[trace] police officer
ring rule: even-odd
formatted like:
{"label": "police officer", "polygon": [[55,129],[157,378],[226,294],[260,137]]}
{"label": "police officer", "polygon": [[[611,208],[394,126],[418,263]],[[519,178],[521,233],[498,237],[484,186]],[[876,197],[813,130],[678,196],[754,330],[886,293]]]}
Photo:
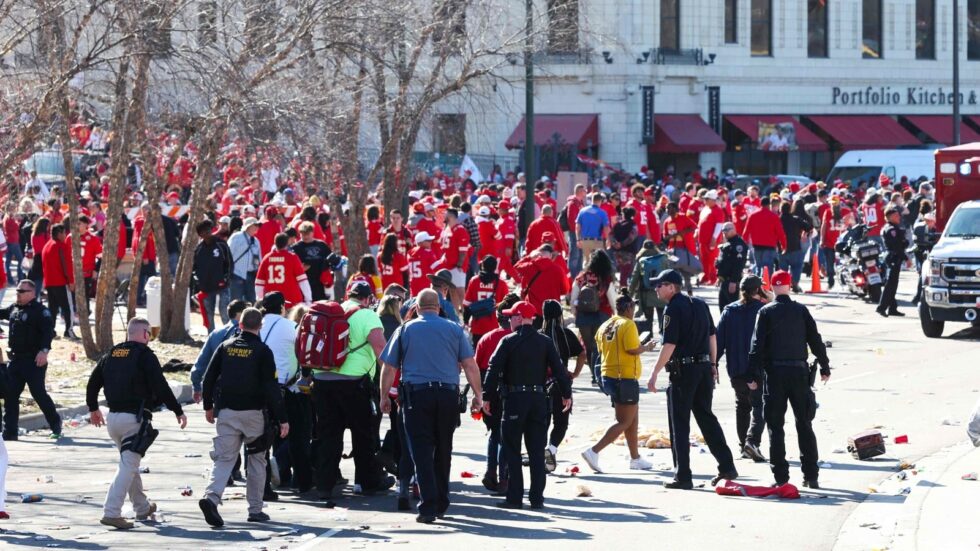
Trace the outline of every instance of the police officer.
{"label": "police officer", "polygon": [[[459,368],[461,364],[467,380],[474,392],[470,410],[475,411],[483,409],[480,375],[470,340],[459,325],[439,317],[440,299],[438,292],[432,289],[423,289],[417,297],[419,317],[401,326],[386,345],[380,357],[384,363],[381,378],[381,396],[388,396],[397,370],[402,372],[398,394],[403,422],[415,468],[421,499],[418,506],[417,522],[428,524],[445,516],[449,506],[449,476],[451,464],[453,434],[459,422]],[[392,403],[385,399],[381,404],[382,413],[389,414]],[[407,494],[407,488],[399,487],[400,497]]]}
{"label": "police officer", "polygon": [[[90,423],[97,427],[106,424],[110,436],[120,450],[119,467],[106,496],[101,524],[121,529],[132,529],[134,525],[122,517],[121,512],[125,497],[129,494],[137,520],[146,520],[157,510],[156,504],[147,500],[139,472],[140,463],[150,441],[145,440],[148,433],[155,432],[149,424],[152,410],[162,403],[175,414],[181,429],[186,427],[187,419],[164,376],[158,358],[147,346],[150,335],[150,323],[143,317],[133,317],[128,324],[126,341],[115,346],[99,360],[89,378],[86,395],[86,402],[90,412]],[[98,394],[104,387],[109,415],[104,419],[99,408]]]}
{"label": "police officer", "polygon": [[277,381],[275,360],[271,349],[262,342],[259,335],[263,319],[262,311],[250,307],[243,312],[240,324],[241,334],[221,344],[211,360],[205,374],[203,388],[203,405],[207,421],[216,425],[217,436],[213,441],[212,457],[214,462],[209,484],[199,505],[208,524],[215,527],[223,526],[223,521],[217,509],[242,445],[246,444],[247,468],[246,498],[248,503],[248,522],[266,522],[270,517],[262,511],[267,461],[265,452],[272,444],[275,434],[268,426],[270,418],[279,422],[279,438],[285,438],[289,431],[281,390]]}
{"label": "police officer", "polygon": [[18,440],[19,398],[26,384],[33,398],[43,413],[52,432],[51,439],[61,438],[62,421],[45,387],[45,378],[48,354],[54,334],[54,320],[49,310],[36,299],[36,284],[27,278],[19,282],[16,289],[16,303],[0,310],[0,319],[9,320],[10,330],[9,339],[8,386],[5,405],[3,440]]}
{"label": "police officer", "polygon": [[664,318],[663,346],[647,386],[650,391],[656,392],[657,375],[669,365],[668,410],[672,450],[677,471],[673,480],[664,485],[669,489],[693,489],[689,447],[690,419],[692,412],[712,454],[718,462],[718,475],[711,480],[714,486],[722,479],[734,480],[738,475],[721,427],[711,408],[714,386],[718,381],[715,328],[708,306],[703,300],[681,293],[683,278],[676,270],[665,270],[652,280],[659,297],[667,303]]}
{"label": "police officer", "polygon": [[501,436],[503,456],[508,465],[510,476],[505,500],[497,503],[498,508],[521,509],[524,491],[521,450],[522,441],[526,442],[531,476],[529,499],[532,509],[541,509],[544,505],[543,493],[546,483],[546,472],[544,455],[549,417],[549,399],[545,386],[550,373],[561,392],[563,413],[571,410],[571,381],[553,340],[533,329],[533,321],[537,314],[536,308],[528,302],[521,301],[502,313],[511,318],[515,331],[501,340],[492,357],[486,375],[484,411],[491,414],[489,403],[502,396],[502,415]]}
{"label": "police officer", "polygon": [[917,289],[916,294],[912,301],[912,305],[917,305],[922,297],[922,286],[921,269],[930,252],[938,241],[941,235],[936,226],[936,221],[935,212],[929,211],[921,216],[919,221],[915,223],[913,227],[914,251],[913,252],[919,272],[919,276],[917,280]]}
{"label": "police officer", "polygon": [[810,388],[815,376],[807,365],[807,347],[816,356],[822,381],[827,381],[831,374],[825,346],[817,329],[816,323],[805,306],[790,299],[792,279],[790,273],[780,270],[775,273],[771,280],[776,297],[774,301],[760,309],[749,355],[750,368],[754,376],[749,388],[754,390],[760,384],[764,385],[763,407],[770,440],[770,463],[777,486],[789,482],[789,472],[786,458],[784,425],[787,402],[793,409],[801,454],[801,467],[804,474],[803,486],[817,489],[819,472],[817,443],[811,425],[816,409],[815,397]]}
{"label": "police officer", "polygon": [[906,315],[897,309],[896,293],[902,265],[907,258],[906,251],[908,244],[905,227],[901,224],[901,213],[897,206],[891,205],[885,211],[885,216],[887,223],[883,228],[881,234],[883,238],[886,251],[885,265],[887,269],[887,277],[876,312],[883,317]]}
{"label": "police officer", "polygon": [[719,309],[722,313],[727,305],[738,300],[739,285],[742,278],[747,258],[748,247],[742,238],[738,235],[732,222],[725,222],[722,227],[722,232],[727,240],[720,248],[720,253],[716,262],[716,266],[719,278]]}

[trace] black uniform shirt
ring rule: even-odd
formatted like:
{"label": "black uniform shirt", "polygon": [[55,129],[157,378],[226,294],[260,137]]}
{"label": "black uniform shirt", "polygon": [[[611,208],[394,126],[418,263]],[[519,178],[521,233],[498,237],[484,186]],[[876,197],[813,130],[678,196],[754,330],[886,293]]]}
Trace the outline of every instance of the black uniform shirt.
{"label": "black uniform shirt", "polygon": [[86,403],[90,411],[98,410],[98,393],[104,386],[106,398],[110,411],[139,414],[142,408],[152,410],[162,403],[179,417],[183,411],[164,376],[158,358],[145,344],[128,341],[115,346],[98,361],[88,381],[86,396]]}
{"label": "black uniform shirt", "polygon": [[887,253],[887,262],[901,262],[907,258],[905,251],[908,245],[905,228],[901,224],[895,225],[889,223],[884,226],[881,233]]}
{"label": "black uniform shirt", "polygon": [[736,234],[720,247],[720,252],[719,257],[716,263],[719,276],[730,282],[741,280],[746,261],[748,248],[743,239]]}
{"label": "black uniform shirt", "polygon": [[281,391],[277,381],[275,360],[271,349],[255,334],[244,331],[236,337],[221,344],[211,360],[204,377],[202,397],[205,411],[214,408],[240,411],[269,409],[272,415],[281,422],[286,422],[286,418]]}
{"label": "black uniform shirt", "polygon": [[662,344],[672,344],[677,345],[671,359],[677,359],[695,356],[706,355],[710,353],[709,337],[716,334],[716,329],[708,306],[703,300],[678,292],[669,302],[664,313],[664,326]]}
{"label": "black uniform shirt", "polygon": [[320,282],[321,273],[327,269],[326,264],[326,260],[332,252],[330,247],[323,241],[314,239],[310,243],[298,242],[290,248],[299,258],[303,264],[310,267],[305,271],[311,286],[317,289],[323,288]]}
{"label": "black uniform shirt", "polygon": [[484,383],[485,400],[496,400],[501,386],[542,386],[546,383],[549,368],[559,387],[562,397],[571,399],[571,383],[566,366],[562,362],[554,342],[548,337],[536,331],[529,325],[522,325],[513,333],[503,338],[498,345],[490,360]]}
{"label": "black uniform shirt", "polygon": [[792,300],[788,295],[779,295],[773,302],[766,305],[759,312],[749,354],[750,368],[756,380],[761,380],[762,372],[771,366],[780,364],[791,365],[796,364],[805,365],[808,357],[807,346],[813,352],[822,368],[829,369],[829,361],[825,346],[819,333],[815,321],[805,306]]}
{"label": "black uniform shirt", "polygon": [[44,349],[50,349],[52,339],[54,335],[54,320],[48,308],[35,299],[24,305],[14,304],[6,308],[0,309],[0,319],[9,320],[10,324],[9,345],[10,356],[32,356]]}

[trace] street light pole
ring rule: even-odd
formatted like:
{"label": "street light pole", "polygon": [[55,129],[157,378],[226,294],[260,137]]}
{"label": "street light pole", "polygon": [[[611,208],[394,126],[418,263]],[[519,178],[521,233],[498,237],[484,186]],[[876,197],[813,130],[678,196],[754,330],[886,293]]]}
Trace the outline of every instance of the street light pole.
{"label": "street light pole", "polygon": [[961,122],[960,107],[959,50],[959,33],[960,29],[958,0],[953,0],[953,87],[953,145],[960,145],[961,138],[960,131]]}
{"label": "street light pole", "polygon": [[521,207],[524,211],[524,222],[519,229],[521,236],[526,238],[527,227],[535,218],[534,184],[537,180],[534,171],[534,101],[533,78],[534,74],[533,63],[533,0],[525,0],[526,15],[524,60],[525,68],[525,129],[524,152],[524,170],[526,186],[526,195]]}

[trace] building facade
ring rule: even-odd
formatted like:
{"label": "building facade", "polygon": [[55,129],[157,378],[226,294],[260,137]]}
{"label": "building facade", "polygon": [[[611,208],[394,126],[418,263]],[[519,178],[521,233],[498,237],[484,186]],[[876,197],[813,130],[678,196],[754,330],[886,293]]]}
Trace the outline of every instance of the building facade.
{"label": "building facade", "polygon": [[[570,166],[568,160],[579,153],[634,172],[647,165],[661,174],[670,166],[678,176],[697,168],[735,169],[741,174],[805,174],[821,180],[842,152],[853,149],[876,149],[953,142],[952,108],[953,0],[594,0],[551,0],[538,7],[552,18],[542,49],[535,57],[536,146],[540,149],[539,173]],[[516,57],[507,76],[516,84],[497,88],[494,107],[443,107],[436,120],[453,122],[436,129],[442,136],[431,141],[435,151],[448,142],[474,156],[518,159],[523,147],[523,63]],[[980,141],[980,0],[960,0],[959,31],[961,142]]]}

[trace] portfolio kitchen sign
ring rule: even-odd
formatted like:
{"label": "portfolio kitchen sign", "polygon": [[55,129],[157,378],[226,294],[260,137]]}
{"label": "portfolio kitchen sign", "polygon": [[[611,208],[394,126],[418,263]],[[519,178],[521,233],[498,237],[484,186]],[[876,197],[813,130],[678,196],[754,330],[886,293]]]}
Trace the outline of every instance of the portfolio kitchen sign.
{"label": "portfolio kitchen sign", "polygon": [[[953,105],[954,97],[951,88],[910,86],[912,87],[872,86],[862,88],[850,88],[832,87],[832,105],[881,106],[895,105],[924,106],[934,106]],[[973,90],[959,92],[959,101],[960,105],[977,105],[978,101],[977,92]]]}

